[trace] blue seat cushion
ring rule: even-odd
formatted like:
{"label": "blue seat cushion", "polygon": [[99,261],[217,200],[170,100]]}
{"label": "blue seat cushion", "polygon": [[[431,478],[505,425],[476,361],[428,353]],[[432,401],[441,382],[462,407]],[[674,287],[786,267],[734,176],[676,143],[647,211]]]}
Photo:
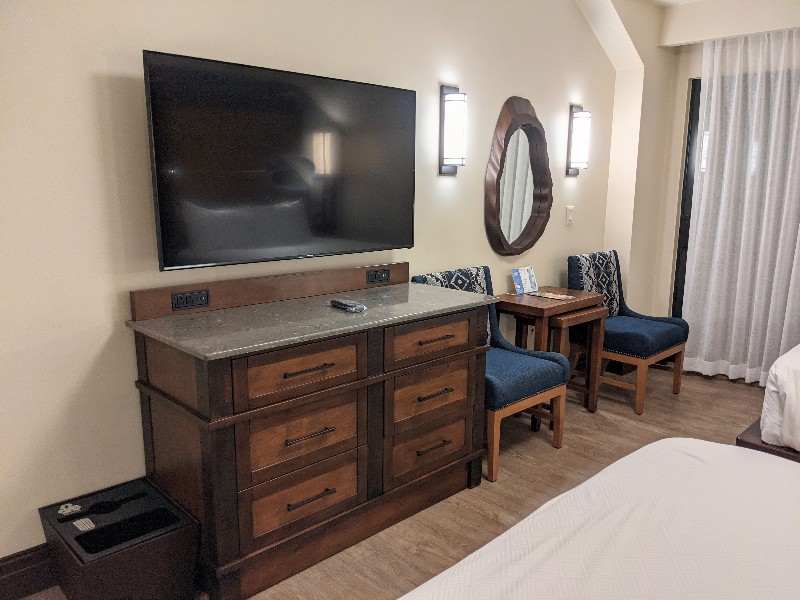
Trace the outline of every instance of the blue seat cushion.
{"label": "blue seat cushion", "polygon": [[687,336],[685,330],[681,326],[666,322],[620,315],[606,319],[604,345],[604,350],[641,358],[647,358],[674,346],[686,342]]}
{"label": "blue seat cushion", "polygon": [[553,354],[553,360],[539,358],[523,353],[493,347],[487,352],[486,363],[486,409],[497,410],[556,386],[566,383],[569,376],[569,364],[566,358],[557,354]]}

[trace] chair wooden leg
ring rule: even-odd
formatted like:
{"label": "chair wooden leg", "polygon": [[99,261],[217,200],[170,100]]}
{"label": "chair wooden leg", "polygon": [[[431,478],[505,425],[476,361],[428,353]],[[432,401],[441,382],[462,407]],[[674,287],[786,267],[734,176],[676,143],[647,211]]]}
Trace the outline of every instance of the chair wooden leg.
{"label": "chair wooden leg", "polygon": [[680,352],[676,354],[674,358],[673,387],[673,394],[680,394],[681,386],[683,365],[685,350],[685,346],[683,346]]}
{"label": "chair wooden leg", "polygon": [[636,415],[641,415],[643,411],[646,389],[648,369],[648,364],[643,362],[637,364],[636,369],[635,409]]}
{"label": "chair wooden leg", "polygon": [[563,390],[556,398],[551,399],[551,404],[553,408],[553,421],[550,422],[554,424],[553,431],[553,446],[556,448],[561,448],[563,441],[564,417],[566,393],[566,386]]}
{"label": "chair wooden leg", "polygon": [[502,418],[496,411],[486,410],[487,430],[487,476],[489,481],[494,482],[497,480],[498,472],[499,450],[500,438],[500,426]]}

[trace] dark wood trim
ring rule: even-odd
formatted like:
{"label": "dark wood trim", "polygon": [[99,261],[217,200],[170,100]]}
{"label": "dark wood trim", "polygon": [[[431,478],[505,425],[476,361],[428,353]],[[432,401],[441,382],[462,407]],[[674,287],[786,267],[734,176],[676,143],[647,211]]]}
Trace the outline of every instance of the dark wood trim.
{"label": "dark wood trim", "polygon": [[473,418],[472,451],[482,450],[484,446],[486,424],[485,413],[485,373],[486,353],[476,354],[474,360],[473,373],[475,373],[475,381],[473,399]]}
{"label": "dark wood trim", "polygon": [[183,410],[186,414],[190,416],[201,426],[208,426],[208,422],[204,418],[204,417],[195,411],[190,409],[183,404],[172,397],[168,394],[142,381],[137,381],[135,384],[142,394],[148,396],[151,400],[154,398],[168,403]]}
{"label": "dark wood trim", "polygon": [[[239,490],[243,490],[308,466],[313,463],[356,448],[367,443],[367,391],[365,386],[356,390],[339,393],[331,393],[317,394],[317,400],[312,402],[291,400],[275,405],[275,409],[263,416],[235,423],[237,451],[237,477]],[[251,434],[254,428],[258,429],[260,424],[267,420],[271,423],[284,422],[347,404],[354,404],[356,419],[354,436],[300,455],[254,470],[251,461]]]}
{"label": "dark wood trim", "polygon": [[476,328],[476,346],[484,346],[489,343],[488,336],[488,324],[489,306],[482,306],[477,309],[477,316],[475,324]]}
{"label": "dark wood trim", "polygon": [[[241,554],[248,554],[261,547],[277,543],[281,540],[301,532],[311,526],[355,507],[367,500],[367,486],[366,482],[367,464],[367,447],[363,446],[317,463],[274,480],[239,493],[240,536]],[[356,469],[356,484],[355,495],[346,498],[261,534],[257,537],[253,535],[252,522],[253,518],[252,509],[253,503],[260,498],[292,488],[314,477],[324,475],[354,462]]]}
{"label": "dark wood trim", "polygon": [[[143,320],[159,318],[180,314],[188,314],[319,295],[336,293],[409,282],[409,263],[403,262],[380,265],[334,269],[223,281],[191,283],[160,288],[132,291],[130,297],[132,320]],[[209,292],[209,306],[178,311],[172,311],[172,294],[192,291],[206,288]],[[389,281],[367,284],[367,270],[379,269],[389,269]]]}
{"label": "dark wood trim", "polygon": [[[234,390],[234,402],[237,412],[250,410],[322,389],[328,389],[342,384],[364,379],[367,375],[367,333],[357,333],[266,352],[243,358],[237,358],[232,361],[236,386]],[[328,352],[347,348],[352,346],[356,347],[356,359],[355,370],[345,372],[335,376],[316,379],[307,383],[277,390],[254,397],[249,389],[247,372],[251,369],[284,361],[296,359],[323,352]]]}
{"label": "dark wood trim", "polygon": [[[337,393],[360,387],[366,387],[381,383],[389,379],[407,374],[420,369],[421,366],[430,367],[464,357],[472,355],[484,355],[488,351],[488,347],[478,347],[431,360],[421,365],[417,363],[391,373],[387,373],[352,382],[304,395],[283,402],[300,400],[312,402],[332,393]],[[218,429],[231,426],[238,422],[264,416],[279,407],[281,403],[276,403],[254,409],[245,413],[240,413],[212,421],[207,423],[209,429]],[[147,389],[152,389],[142,382],[137,382],[137,386]],[[172,401],[168,396],[160,394],[162,398]],[[156,389],[153,393],[159,393]]]}
{"label": "dark wood trim", "polygon": [[778,456],[796,462],[800,462],[800,452],[788,447],[775,445],[764,442],[761,438],[761,434],[760,417],[740,434],[736,437],[736,445],[742,447]]}
{"label": "dark wood trim", "polygon": [[151,412],[151,401],[149,396],[141,390],[139,394],[140,400],[140,404],[142,427],[144,452],[145,458],[146,475],[149,477],[153,475],[155,467],[153,440],[153,430]]}
{"label": "dark wood trim", "polygon": [[[471,310],[421,320],[386,328],[385,337],[384,360],[384,368],[385,372],[394,371],[425,363],[432,360],[443,357],[455,357],[458,353],[466,351],[476,346],[476,338],[475,323],[477,319],[477,310]],[[403,359],[395,359],[395,341],[396,337],[418,331],[460,322],[467,321],[467,330],[468,336],[465,343],[413,356]]]}
{"label": "dark wood trim", "polygon": [[[552,178],[549,167],[545,131],[530,102],[526,99],[514,96],[508,99],[504,104],[499,115],[492,142],[485,178],[485,205],[484,218],[487,237],[492,249],[500,255],[518,255],[531,248],[542,235],[549,220],[553,201],[552,190]],[[530,161],[534,186],[532,211],[527,223],[516,240],[508,240],[500,227],[500,184],[506,160],[507,146],[513,134],[520,129],[526,134],[529,143]]]}
{"label": "dark wood trim", "polygon": [[472,489],[480,485],[482,478],[482,458],[478,458],[468,462],[468,488]]}
{"label": "dark wood trim", "polygon": [[197,360],[198,411],[210,419],[219,418],[233,414],[232,373],[231,361],[227,358],[208,362]]}
{"label": "dark wood trim", "polygon": [[[443,408],[456,401],[467,399],[471,399],[471,391],[474,385],[474,373],[470,371],[474,368],[474,353],[449,362],[439,364],[432,366],[420,365],[421,369],[396,377],[387,384],[387,393],[385,427],[388,435],[393,435],[405,430],[413,428],[429,420]],[[448,400],[443,404],[439,405],[436,398],[432,403],[429,409],[412,416],[408,416],[402,420],[397,420],[394,408],[394,391],[426,383],[430,380],[436,379],[440,380],[444,377],[448,378],[446,385],[451,385],[453,389],[449,393],[441,395],[440,400]],[[463,380],[463,396],[455,396],[461,384],[452,378],[452,373],[464,370],[467,380]],[[389,384],[393,388],[389,394]]]}
{"label": "dark wood trim", "polygon": [[163,391],[171,397],[189,409],[204,415],[199,403],[199,378],[198,367],[202,364],[198,359],[160,341],[147,337],[145,345],[145,355],[147,374],[146,380],[154,387]]}
{"label": "dark wood trim", "polygon": [[15,600],[44,590],[57,584],[54,573],[50,549],[47,544],[41,544],[0,559],[0,600]]}
{"label": "dark wood trim", "polygon": [[380,375],[383,371],[384,361],[384,336],[383,329],[372,329],[367,332],[367,375],[370,376]]}
{"label": "dark wood trim", "polygon": [[235,433],[233,427],[217,431],[201,430],[201,449],[204,514],[203,534],[208,538],[203,540],[205,555],[216,564],[224,564],[240,555],[238,528],[238,495],[236,469],[232,467],[236,460]]}
{"label": "dark wood trim", "polygon": [[[467,400],[462,400],[442,408],[433,419],[413,429],[407,430],[392,436],[387,436],[384,441],[384,490],[390,490],[403,485],[451,462],[470,452],[469,439],[472,425],[471,420],[472,414],[465,416]],[[464,422],[464,442],[461,447],[457,447],[436,459],[422,464],[404,472],[394,475],[393,456],[393,448],[397,445],[414,440],[419,437],[437,430],[444,426],[451,425],[460,420]]]}
{"label": "dark wood trim", "polygon": [[383,448],[385,409],[385,388],[392,380],[373,384],[367,388],[367,419],[368,423],[367,438],[367,445],[370,450],[368,458],[367,479],[367,498],[372,499],[383,493]]}
{"label": "dark wood trim", "polygon": [[[241,578],[241,598],[249,597],[302,570],[404,519],[466,487],[468,482],[467,463],[476,456],[467,456],[406,485],[391,491],[273,545],[259,550],[217,570],[217,576],[222,577],[239,570]],[[288,555],[293,560],[285,560]]]}
{"label": "dark wood trim", "polygon": [[[146,474],[152,476],[154,469],[154,461],[153,436],[149,396],[144,392],[140,390],[140,403]],[[141,333],[135,332],[135,342],[137,362],[137,371],[139,381],[147,381],[146,340],[145,336]]]}

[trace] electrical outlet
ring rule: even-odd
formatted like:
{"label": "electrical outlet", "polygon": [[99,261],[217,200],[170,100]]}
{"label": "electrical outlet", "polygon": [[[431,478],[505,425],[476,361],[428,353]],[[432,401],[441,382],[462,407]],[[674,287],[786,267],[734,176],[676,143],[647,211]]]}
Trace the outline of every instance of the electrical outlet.
{"label": "electrical outlet", "polygon": [[566,224],[567,226],[571,226],[573,224],[574,220],[574,206],[566,206]]}
{"label": "electrical outlet", "polygon": [[367,270],[367,283],[385,283],[390,281],[390,273],[389,269],[377,269],[373,270]]}
{"label": "electrical outlet", "polygon": [[200,307],[208,306],[210,294],[208,289],[185,292],[175,293],[172,294],[172,310],[175,311],[183,310]]}

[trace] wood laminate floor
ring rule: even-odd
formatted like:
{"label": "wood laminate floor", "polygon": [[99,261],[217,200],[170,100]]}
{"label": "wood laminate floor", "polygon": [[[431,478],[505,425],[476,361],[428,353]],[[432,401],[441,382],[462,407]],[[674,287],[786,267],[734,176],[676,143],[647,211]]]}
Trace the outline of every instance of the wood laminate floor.
{"label": "wood laminate floor", "polygon": [[[286,580],[255,596],[253,600],[272,600],[294,598],[372,600],[397,598],[465,557],[556,496],[577,485],[620,458],[649,443],[667,437],[691,437],[729,444],[760,415],[764,390],[756,386],[684,373],[682,394],[671,394],[672,373],[652,369],[648,378],[648,391],[643,416],[634,415],[632,394],[603,385],[597,413],[587,414],[577,394],[569,392],[562,449],[551,447],[551,432],[544,426],[537,434],[530,431],[528,418],[507,418],[502,424],[499,478],[494,485],[484,479],[479,487],[459,493]],[[57,587],[33,596],[29,600],[60,600],[65,598]]]}

